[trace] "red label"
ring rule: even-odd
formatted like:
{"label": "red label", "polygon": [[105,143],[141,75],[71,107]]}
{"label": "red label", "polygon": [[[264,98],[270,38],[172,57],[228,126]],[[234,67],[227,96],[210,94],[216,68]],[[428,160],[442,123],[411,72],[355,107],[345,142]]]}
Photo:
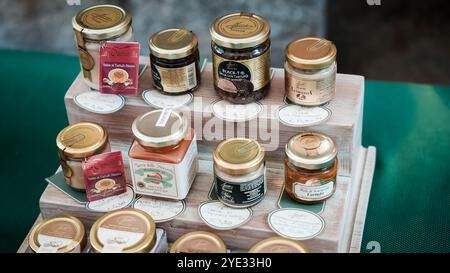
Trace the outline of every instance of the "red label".
{"label": "red label", "polygon": [[137,94],[138,86],[139,54],[140,47],[139,43],[131,42],[105,42],[101,44],[100,51],[100,80],[99,78],[100,86],[100,93],[132,95]]}
{"label": "red label", "polygon": [[93,201],[120,194],[126,192],[126,179],[121,151],[115,152],[105,153],[89,157],[82,162],[82,166],[84,171],[87,198],[89,201]]}

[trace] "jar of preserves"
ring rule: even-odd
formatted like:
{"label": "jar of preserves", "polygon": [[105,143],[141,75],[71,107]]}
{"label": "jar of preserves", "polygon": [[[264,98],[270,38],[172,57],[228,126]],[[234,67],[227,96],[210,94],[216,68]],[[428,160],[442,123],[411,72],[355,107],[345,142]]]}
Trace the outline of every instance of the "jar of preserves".
{"label": "jar of preserves", "polygon": [[198,47],[198,40],[196,35],[191,31],[184,29],[168,29],[157,32],[149,40],[150,55],[153,84],[156,89],[167,94],[182,94],[187,92],[191,92],[197,89],[200,83],[201,77],[199,60],[200,58]]}
{"label": "jar of preserves", "polygon": [[224,241],[220,237],[213,233],[204,231],[194,231],[183,235],[174,242],[170,249],[170,253],[227,253],[227,248]]}
{"label": "jar of preserves", "polygon": [[298,202],[306,204],[314,204],[319,203],[331,197],[336,189],[337,166],[338,166],[336,145],[331,138],[322,134],[313,132],[308,132],[299,134],[291,138],[286,145],[285,150],[286,155],[284,160],[285,170],[285,190],[292,199]]}
{"label": "jar of preserves", "polygon": [[249,249],[249,253],[309,253],[308,249],[300,242],[282,237],[277,236],[275,237],[271,237],[263,240],[257,243]]}
{"label": "jar of preserves", "polygon": [[221,142],[216,148],[213,155],[214,165],[214,186],[215,192],[219,200],[224,204],[231,207],[242,208],[254,206],[264,198],[267,188],[265,176],[265,154],[260,144],[255,140],[243,138],[232,138]]}
{"label": "jar of preserves", "polygon": [[97,124],[86,122],[82,122],[67,126],[57,135],[56,140],[61,165],[65,180],[69,186],[77,190],[84,191],[86,187],[84,173],[82,165],[82,161],[86,158],[95,155],[112,151],[111,150],[107,131],[101,126]]}
{"label": "jar of preserves", "polygon": [[285,50],[285,90],[287,99],[296,104],[304,106],[316,106],[324,104],[333,99],[335,95],[336,85],[336,75],[337,71],[336,58],[337,50],[335,45],[329,41],[324,39],[311,37],[296,40],[290,43]]}
{"label": "jar of preserves", "polygon": [[48,218],[44,220],[32,228],[28,240],[30,248],[35,252],[40,253],[81,253],[86,245],[85,227],[77,217],[61,215]]}
{"label": "jar of preserves", "polygon": [[270,26],[267,20],[260,16],[250,13],[243,12],[225,15],[215,20],[210,29],[212,40],[211,44],[213,64],[214,88],[222,98],[233,103],[244,104],[256,101],[261,99],[266,95],[270,88],[270,55],[271,43],[269,38],[270,32]]}
{"label": "jar of preserves", "polygon": [[135,119],[132,125],[132,129],[135,139],[129,151],[131,176],[136,193],[146,195],[178,200],[184,199],[187,195],[196,175],[198,168],[198,154],[196,140],[196,135],[194,129],[189,127],[186,119],[176,112],[170,110],[165,109],[148,112]]}
{"label": "jar of preserves", "polygon": [[131,15],[121,7],[113,5],[95,5],[81,10],[72,20],[73,30],[74,28],[77,46],[83,77],[87,85],[94,89],[99,89],[100,77],[99,73],[100,69],[100,43],[107,41],[112,41],[129,42],[133,41],[132,20]]}

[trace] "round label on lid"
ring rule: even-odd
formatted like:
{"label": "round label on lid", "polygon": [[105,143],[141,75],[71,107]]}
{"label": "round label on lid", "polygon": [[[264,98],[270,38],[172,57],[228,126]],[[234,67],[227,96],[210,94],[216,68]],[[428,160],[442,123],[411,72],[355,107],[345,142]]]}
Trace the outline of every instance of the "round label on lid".
{"label": "round label on lid", "polygon": [[259,33],[263,28],[263,24],[260,19],[250,16],[246,15],[236,14],[236,15],[228,17],[218,21],[215,27],[218,33],[225,36],[233,38],[244,38],[253,36]]}
{"label": "round label on lid", "polygon": [[112,27],[120,23],[124,19],[125,15],[125,11],[118,7],[110,5],[101,5],[92,7],[80,12],[79,19],[78,21],[85,27],[93,29],[103,29]]}

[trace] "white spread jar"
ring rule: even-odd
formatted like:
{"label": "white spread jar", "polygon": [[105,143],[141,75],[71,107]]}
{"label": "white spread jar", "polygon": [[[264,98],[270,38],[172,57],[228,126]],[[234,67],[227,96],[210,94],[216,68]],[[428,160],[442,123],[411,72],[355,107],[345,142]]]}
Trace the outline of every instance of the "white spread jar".
{"label": "white spread jar", "polygon": [[75,37],[80,60],[81,67],[85,81],[91,88],[99,89],[99,71],[100,49],[100,43],[106,41],[112,41],[129,42],[133,41],[133,34],[131,26],[132,20],[130,14],[120,7],[112,5],[95,5],[82,10],[72,19],[72,23],[75,33]]}
{"label": "white spread jar", "polygon": [[324,104],[333,99],[335,95],[336,83],[336,75],[337,71],[336,58],[337,50],[334,44],[327,40],[319,38],[304,38],[293,41],[289,44],[285,51],[285,90],[287,99],[296,104],[304,106],[316,106]]}

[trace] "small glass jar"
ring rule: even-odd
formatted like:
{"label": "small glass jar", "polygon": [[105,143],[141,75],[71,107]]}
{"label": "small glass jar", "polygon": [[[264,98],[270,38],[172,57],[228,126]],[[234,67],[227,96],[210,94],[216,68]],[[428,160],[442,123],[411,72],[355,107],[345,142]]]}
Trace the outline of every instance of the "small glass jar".
{"label": "small glass jar", "polygon": [[129,42],[134,41],[132,28],[131,26],[132,20],[130,14],[122,8],[114,5],[95,5],[81,10],[77,15],[73,17],[72,22],[79,55],[81,68],[83,73],[83,77],[87,85],[94,89],[99,89],[100,77],[99,72],[100,68],[99,64],[100,60],[100,43],[107,41]]}
{"label": "small glass jar", "polygon": [[157,240],[155,223],[151,216],[140,210],[132,208],[126,208],[117,210],[107,213],[98,219],[93,225],[90,231],[90,242],[93,252],[102,253],[147,253],[151,251],[155,245]]}
{"label": "small glass jar", "polygon": [[85,228],[81,221],[77,218],[72,216],[56,216],[44,220],[32,228],[28,240],[30,248],[35,252],[40,253],[81,253],[83,250],[86,244]]}
{"label": "small glass jar", "polygon": [[220,237],[213,233],[204,231],[195,231],[183,235],[175,241],[172,245],[170,249],[170,253],[227,253],[227,248],[225,243]]}
{"label": "small glass jar", "polygon": [[241,12],[226,15],[219,18],[211,25],[210,30],[212,40],[211,44],[213,64],[214,88],[222,98],[233,103],[240,104],[244,104],[260,100],[267,94],[270,88],[270,56],[271,42],[269,38],[270,32],[270,24],[263,17],[250,13]]}
{"label": "small glass jar", "polygon": [[308,249],[304,245],[297,241],[277,236],[275,237],[271,237],[263,240],[257,243],[249,249],[249,253],[309,253]]}
{"label": "small glass jar", "polygon": [[56,142],[59,154],[61,166],[64,174],[64,178],[68,185],[76,190],[83,191],[85,190],[85,183],[84,172],[82,166],[82,161],[87,157],[111,151],[107,131],[101,126],[97,124],[86,122],[82,122],[71,125],[65,128],[57,135]]}
{"label": "small glass jar", "polygon": [[337,51],[335,45],[331,42],[327,40],[319,38],[304,38],[293,41],[289,44],[285,51],[285,90],[287,99],[296,104],[304,106],[317,106],[325,104],[334,98],[336,87],[336,75],[337,71],[336,58]]}
{"label": "small glass jar", "polygon": [[191,31],[184,29],[167,29],[158,32],[152,36],[149,40],[150,55],[153,84],[156,89],[166,94],[181,94],[194,91],[198,88],[201,80],[200,66],[199,61],[200,57],[198,47],[198,40],[195,34]]}
{"label": "small glass jar", "polygon": [[242,138],[232,138],[221,142],[216,148],[213,155],[214,165],[214,188],[219,201],[228,206],[238,208],[244,208],[253,206],[260,202],[264,197],[267,189],[267,185],[265,177],[265,154],[260,144],[254,140]]}
{"label": "small glass jar", "polygon": [[187,195],[197,173],[198,167],[198,154],[196,141],[196,137],[194,129],[189,127],[186,119],[182,117],[179,113],[166,109],[152,111],[142,115],[133,122],[132,129],[135,139],[129,151],[131,176],[135,192],[139,194],[159,197],[178,200],[184,199]]}
{"label": "small glass jar", "polygon": [[334,141],[329,137],[319,133],[309,132],[296,135],[290,139],[285,148],[285,192],[295,201],[305,204],[314,204],[319,203],[331,197],[334,193],[336,189],[336,182],[338,164],[337,157],[337,150]]}

